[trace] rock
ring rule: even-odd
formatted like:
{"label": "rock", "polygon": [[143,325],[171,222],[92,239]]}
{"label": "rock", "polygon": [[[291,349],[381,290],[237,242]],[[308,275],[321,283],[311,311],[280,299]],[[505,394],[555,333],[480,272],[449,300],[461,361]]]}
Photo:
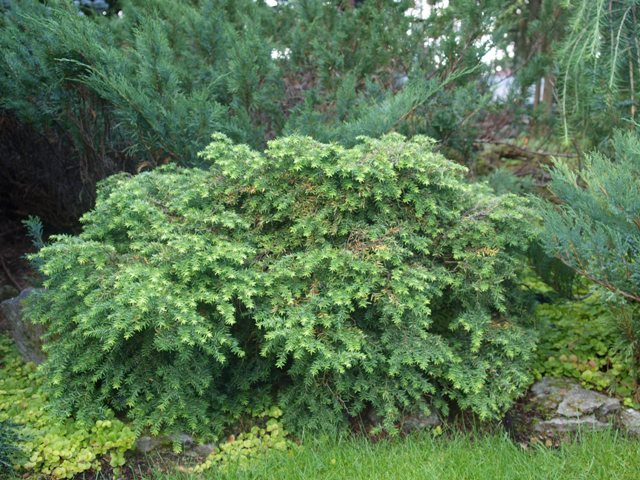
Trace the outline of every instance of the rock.
{"label": "rock", "polygon": [[192,436],[185,433],[176,433],[169,436],[141,436],[136,442],[135,449],[138,454],[147,454],[155,450],[160,450],[171,451],[175,443],[179,443],[182,447],[182,454],[189,457],[207,457],[218,446],[212,443],[208,444],[197,444]]}
{"label": "rock", "polygon": [[532,398],[531,403],[536,416],[541,419],[533,425],[533,430],[540,433],[547,433],[574,432],[580,430],[600,430],[608,428],[615,424],[622,405],[619,400],[605,395],[601,393],[585,389],[575,381],[560,377],[545,377],[531,387]]}
{"label": "rock", "polygon": [[404,418],[402,425],[402,430],[405,434],[413,431],[436,427],[442,424],[442,420],[437,413],[433,412],[429,415],[421,414],[411,415]]}
{"label": "rock", "polygon": [[562,377],[545,377],[531,387],[529,397],[515,409],[509,418],[509,427],[514,434],[528,438],[546,438],[548,442],[553,438],[565,438],[565,434],[579,431],[600,430],[618,427],[632,434],[640,436],[640,412],[630,408],[623,408],[619,400],[598,392],[586,389],[574,380]]}
{"label": "rock", "polygon": [[545,421],[541,421],[534,425],[534,431],[544,433],[567,432],[575,432],[581,430],[602,430],[610,427],[609,423],[600,421],[593,415],[589,415],[578,418],[568,418],[556,417]]}
{"label": "rock", "polygon": [[564,377],[545,377],[531,386],[531,391],[535,397],[545,397],[561,395],[578,385],[574,382]]}
{"label": "rock", "polygon": [[577,385],[576,383],[563,377],[545,377],[534,384],[531,388],[531,392],[533,396],[533,402],[538,410],[544,413],[550,413],[556,410],[563,397]]}
{"label": "rock", "polygon": [[0,302],[0,331],[8,333],[13,338],[18,350],[25,360],[39,364],[45,360],[45,356],[42,350],[42,343],[40,338],[44,332],[44,328],[40,325],[35,325],[23,319],[23,308],[22,303],[30,294],[38,292],[38,289],[29,288],[24,290],[16,297]]}
{"label": "rock", "polygon": [[146,454],[161,447],[166,443],[166,437],[145,436],[141,436],[136,440],[135,450],[139,453]]}
{"label": "rock", "polygon": [[169,440],[173,443],[177,443],[181,445],[184,452],[185,451],[192,448],[195,444],[193,437],[187,434],[183,433],[178,433],[170,435]]}
{"label": "rock", "polygon": [[618,411],[621,406],[620,401],[597,392],[592,391],[579,387],[575,387],[568,392],[558,406],[557,411],[558,414],[565,417],[580,417],[584,415],[593,414],[597,413],[598,417],[605,417],[614,412]]}
{"label": "rock", "polygon": [[214,443],[210,443],[206,444],[196,445],[192,450],[197,456],[204,457],[208,457],[217,447],[218,446]]}
{"label": "rock", "polygon": [[619,422],[624,429],[628,432],[635,435],[640,435],[640,412],[631,408],[626,408],[621,411],[619,418]]}
{"label": "rock", "polygon": [[[438,414],[433,412],[428,415],[421,413],[413,414],[404,416],[400,424],[400,428],[404,434],[419,430],[436,427],[442,424],[442,420]],[[368,427],[378,427],[382,425],[383,419],[373,408],[368,413],[366,417],[369,423]]]}

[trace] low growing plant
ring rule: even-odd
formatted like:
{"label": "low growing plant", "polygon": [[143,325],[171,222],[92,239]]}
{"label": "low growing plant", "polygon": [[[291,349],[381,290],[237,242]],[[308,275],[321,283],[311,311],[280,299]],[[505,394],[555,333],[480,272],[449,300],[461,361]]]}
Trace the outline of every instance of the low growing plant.
{"label": "low growing plant", "polygon": [[112,467],[117,468],[124,464],[124,453],[134,446],[135,436],[130,428],[111,415],[106,415],[103,419],[88,423],[79,422],[71,419],[61,420],[49,411],[48,396],[43,389],[43,375],[37,371],[34,364],[23,362],[8,339],[0,336],[0,356],[2,363],[0,370],[0,421],[4,426],[8,420],[21,426],[19,439],[13,437],[15,441],[14,447],[19,449],[22,454],[18,457],[12,454],[13,464],[18,470],[29,474],[46,475],[55,478],[72,478],[77,474],[92,469],[100,469],[101,460],[107,459]]}
{"label": "low growing plant", "polygon": [[404,414],[435,409],[444,414],[450,401],[485,418],[498,416],[528,384],[534,337],[530,329],[509,310],[520,255],[531,236],[532,214],[523,199],[513,195],[495,196],[488,187],[464,181],[465,168],[441,157],[431,139],[390,134],[379,140],[364,138],[352,149],[295,136],[273,140],[262,154],[217,135],[201,156],[211,165],[209,169],[186,169],[170,166],[135,176],[117,175],[102,183],[95,209],[83,217],[84,228],[80,236],[58,236],[32,258],[41,261],[47,292],[32,296],[30,318],[48,326],[45,369],[50,394],[59,412],[91,419],[109,409],[127,413],[136,429],[181,429],[220,433],[234,418],[259,404],[270,405],[275,397],[285,407],[284,423],[295,429],[339,426],[373,408],[389,432]]}
{"label": "low growing plant", "polygon": [[601,291],[589,292],[584,298],[570,299],[558,298],[552,303],[541,303],[536,308],[536,319],[539,323],[540,339],[537,350],[538,358],[534,365],[534,374],[539,378],[545,375],[572,377],[589,387],[624,398],[627,404],[634,403],[632,398],[635,388],[632,361],[617,348],[619,338],[613,326],[616,322],[615,312],[609,306]]}
{"label": "low growing plant", "polygon": [[191,468],[191,472],[199,474],[212,468],[224,470],[230,465],[239,468],[245,468],[249,466],[249,461],[261,457],[270,452],[277,451],[285,451],[298,447],[295,443],[287,438],[287,433],[280,421],[283,412],[278,407],[273,407],[257,416],[253,419],[257,423],[248,431],[240,433],[237,438],[233,435],[218,447],[201,463]]}

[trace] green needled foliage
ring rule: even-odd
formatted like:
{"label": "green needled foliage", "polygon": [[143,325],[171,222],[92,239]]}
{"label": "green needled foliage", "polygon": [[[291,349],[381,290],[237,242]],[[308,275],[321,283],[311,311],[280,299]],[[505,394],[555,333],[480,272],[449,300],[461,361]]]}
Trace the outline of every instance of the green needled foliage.
{"label": "green needled foliage", "polygon": [[640,66],[640,27],[638,21],[640,17],[640,7],[636,0],[572,0],[567,2],[571,13],[567,34],[557,51],[559,71],[559,87],[560,109],[563,115],[565,141],[569,142],[571,137],[578,133],[589,148],[610,140],[615,129],[637,127],[638,96],[640,91],[638,73]]}
{"label": "green needled foliage", "polygon": [[64,414],[95,415],[105,406],[130,415],[136,428],[175,428],[219,432],[236,416],[278,399],[285,411],[285,423],[293,429],[337,426],[373,408],[390,432],[405,413],[435,410],[445,414],[449,401],[487,418],[498,416],[529,383],[527,364],[532,360],[533,334],[508,311],[518,258],[531,236],[532,214],[522,198],[512,195],[496,196],[485,186],[465,183],[464,168],[435,153],[433,140],[419,136],[410,141],[395,133],[378,140],[364,138],[353,149],[294,136],[271,141],[263,154],[218,134],[202,154],[210,169],[190,169],[168,166],[132,177],[120,174],[102,182],[95,209],[83,217],[84,229],[79,236],[59,236],[32,257],[41,262],[48,291],[31,298],[31,319],[48,325],[46,371],[56,408]]}
{"label": "green needled foliage", "polygon": [[[640,328],[638,310],[640,299],[640,266],[637,261],[640,254],[640,187],[640,142],[637,135],[618,133],[612,139],[614,158],[610,159],[599,153],[588,155],[581,170],[577,172],[564,163],[557,163],[551,174],[550,189],[560,204],[539,201],[545,225],[545,234],[540,238],[548,253],[562,260],[565,264],[611,293],[610,297],[620,309],[616,311],[616,327],[619,331],[622,342],[636,366],[636,379],[640,378]],[[639,397],[636,391],[636,401]]]}
{"label": "green needled foliage", "polygon": [[[428,22],[407,13],[412,1],[389,2],[369,1],[353,6],[319,0],[297,0],[270,7],[264,2],[251,0],[121,0],[112,15],[81,15],[69,0],[0,2],[0,119],[7,133],[7,150],[0,157],[0,186],[20,209],[40,216],[47,223],[68,227],[95,203],[95,182],[119,171],[134,173],[168,163],[189,167],[203,165],[196,154],[207,145],[211,131],[223,132],[235,141],[263,150],[268,140],[284,134],[305,134],[322,141],[354,145],[360,135],[375,137],[394,131],[407,135],[424,134],[438,139],[461,159],[470,160],[476,135],[475,121],[492,97],[482,76],[490,68],[479,61],[490,46],[476,41],[502,7],[494,0],[478,7],[474,0],[438,7],[437,21]],[[32,206],[24,206],[26,185],[38,185],[28,192]]]}

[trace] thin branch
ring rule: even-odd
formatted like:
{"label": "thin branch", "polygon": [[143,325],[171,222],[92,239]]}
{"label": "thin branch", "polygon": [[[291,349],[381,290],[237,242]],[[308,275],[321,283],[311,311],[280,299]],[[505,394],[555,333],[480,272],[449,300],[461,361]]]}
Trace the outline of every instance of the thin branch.
{"label": "thin branch", "polygon": [[539,150],[535,150],[527,149],[523,147],[509,142],[493,140],[489,141],[489,140],[476,139],[478,140],[474,140],[474,144],[486,144],[505,145],[515,149],[520,152],[527,155],[534,156],[555,157],[576,158],[579,156],[575,154],[556,152],[551,152]]}
{"label": "thin branch", "polygon": [[567,260],[560,255],[556,255],[556,259],[557,258],[580,275],[581,275],[593,282],[612,292],[620,295],[625,298],[636,302],[640,302],[640,296],[629,293],[624,291],[612,284],[605,280],[598,279],[584,269],[577,267]]}
{"label": "thin branch", "polygon": [[3,257],[1,255],[0,257],[0,264],[2,267],[8,279],[18,290],[18,291],[22,291],[24,289],[11,273],[6,264]]}

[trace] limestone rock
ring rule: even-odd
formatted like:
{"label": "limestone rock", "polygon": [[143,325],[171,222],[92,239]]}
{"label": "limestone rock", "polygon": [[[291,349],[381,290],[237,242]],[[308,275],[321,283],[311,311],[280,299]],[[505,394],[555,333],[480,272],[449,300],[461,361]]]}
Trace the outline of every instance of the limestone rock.
{"label": "limestone rock", "polygon": [[545,377],[531,386],[531,391],[535,397],[551,397],[564,394],[565,393],[576,386],[577,384],[571,380],[563,377]]}
{"label": "limestone rock", "polygon": [[138,453],[146,454],[161,447],[166,443],[166,437],[148,436],[141,436],[136,440],[135,449]]}
{"label": "limestone rock", "polygon": [[413,431],[417,431],[435,427],[441,425],[442,421],[440,417],[434,412],[429,415],[419,414],[411,415],[404,418],[402,425],[402,432],[408,433]]}
{"label": "limestone rock", "polygon": [[531,392],[533,396],[533,401],[537,409],[544,412],[554,412],[557,408],[563,397],[578,384],[564,377],[545,377],[534,384],[531,388]]}
{"label": "limestone rock", "polygon": [[571,418],[555,417],[549,420],[539,422],[534,426],[534,430],[538,432],[548,433],[557,432],[572,432],[588,430],[602,430],[610,427],[609,423],[600,421],[593,415],[588,415],[577,418]]}
{"label": "limestone rock", "polygon": [[172,443],[177,443],[181,445],[184,452],[185,451],[191,449],[195,444],[193,437],[187,434],[183,433],[178,433],[170,436],[169,438]]}
{"label": "limestone rock", "polygon": [[197,456],[204,457],[208,457],[217,447],[217,445],[213,443],[209,443],[207,444],[203,444],[195,446],[192,450]]}
{"label": "limestone rock", "polygon": [[614,412],[618,411],[621,406],[619,399],[609,397],[600,393],[585,389],[578,386],[568,392],[558,406],[557,411],[558,414],[565,417],[580,417],[584,415],[593,414],[597,413],[599,417],[605,417]]}
{"label": "limestone rock", "polygon": [[[421,413],[406,415],[402,418],[399,426],[403,433],[407,433],[432,428],[441,425],[443,422],[440,416],[437,413],[433,412],[428,415]],[[366,416],[370,427],[376,427],[381,426],[383,419],[375,410],[371,409]]]}
{"label": "limestone rock", "polygon": [[185,433],[176,433],[169,436],[164,435],[156,436],[140,436],[136,442],[135,451],[139,454],[144,455],[156,450],[168,451],[172,450],[175,443],[182,445],[182,454],[188,457],[207,457],[210,453],[214,451],[217,446],[213,443],[207,444],[197,444],[193,437]]}
{"label": "limestone rock", "polygon": [[628,432],[635,435],[640,435],[640,411],[635,410],[630,408],[626,408],[621,411],[619,419],[621,426]]}
{"label": "limestone rock", "polygon": [[42,343],[40,338],[44,332],[44,328],[40,325],[35,325],[27,321],[23,317],[23,308],[22,303],[29,295],[37,292],[37,289],[29,288],[24,290],[16,297],[0,302],[0,331],[7,333],[13,338],[18,350],[25,360],[39,364],[45,360],[45,356],[42,350]]}
{"label": "limestone rock", "polygon": [[576,382],[567,378],[545,377],[531,387],[533,407],[537,415],[543,417],[533,427],[534,431],[542,433],[550,433],[573,432],[580,430],[600,430],[608,428],[617,422],[617,417],[621,408],[620,400],[586,389]]}

